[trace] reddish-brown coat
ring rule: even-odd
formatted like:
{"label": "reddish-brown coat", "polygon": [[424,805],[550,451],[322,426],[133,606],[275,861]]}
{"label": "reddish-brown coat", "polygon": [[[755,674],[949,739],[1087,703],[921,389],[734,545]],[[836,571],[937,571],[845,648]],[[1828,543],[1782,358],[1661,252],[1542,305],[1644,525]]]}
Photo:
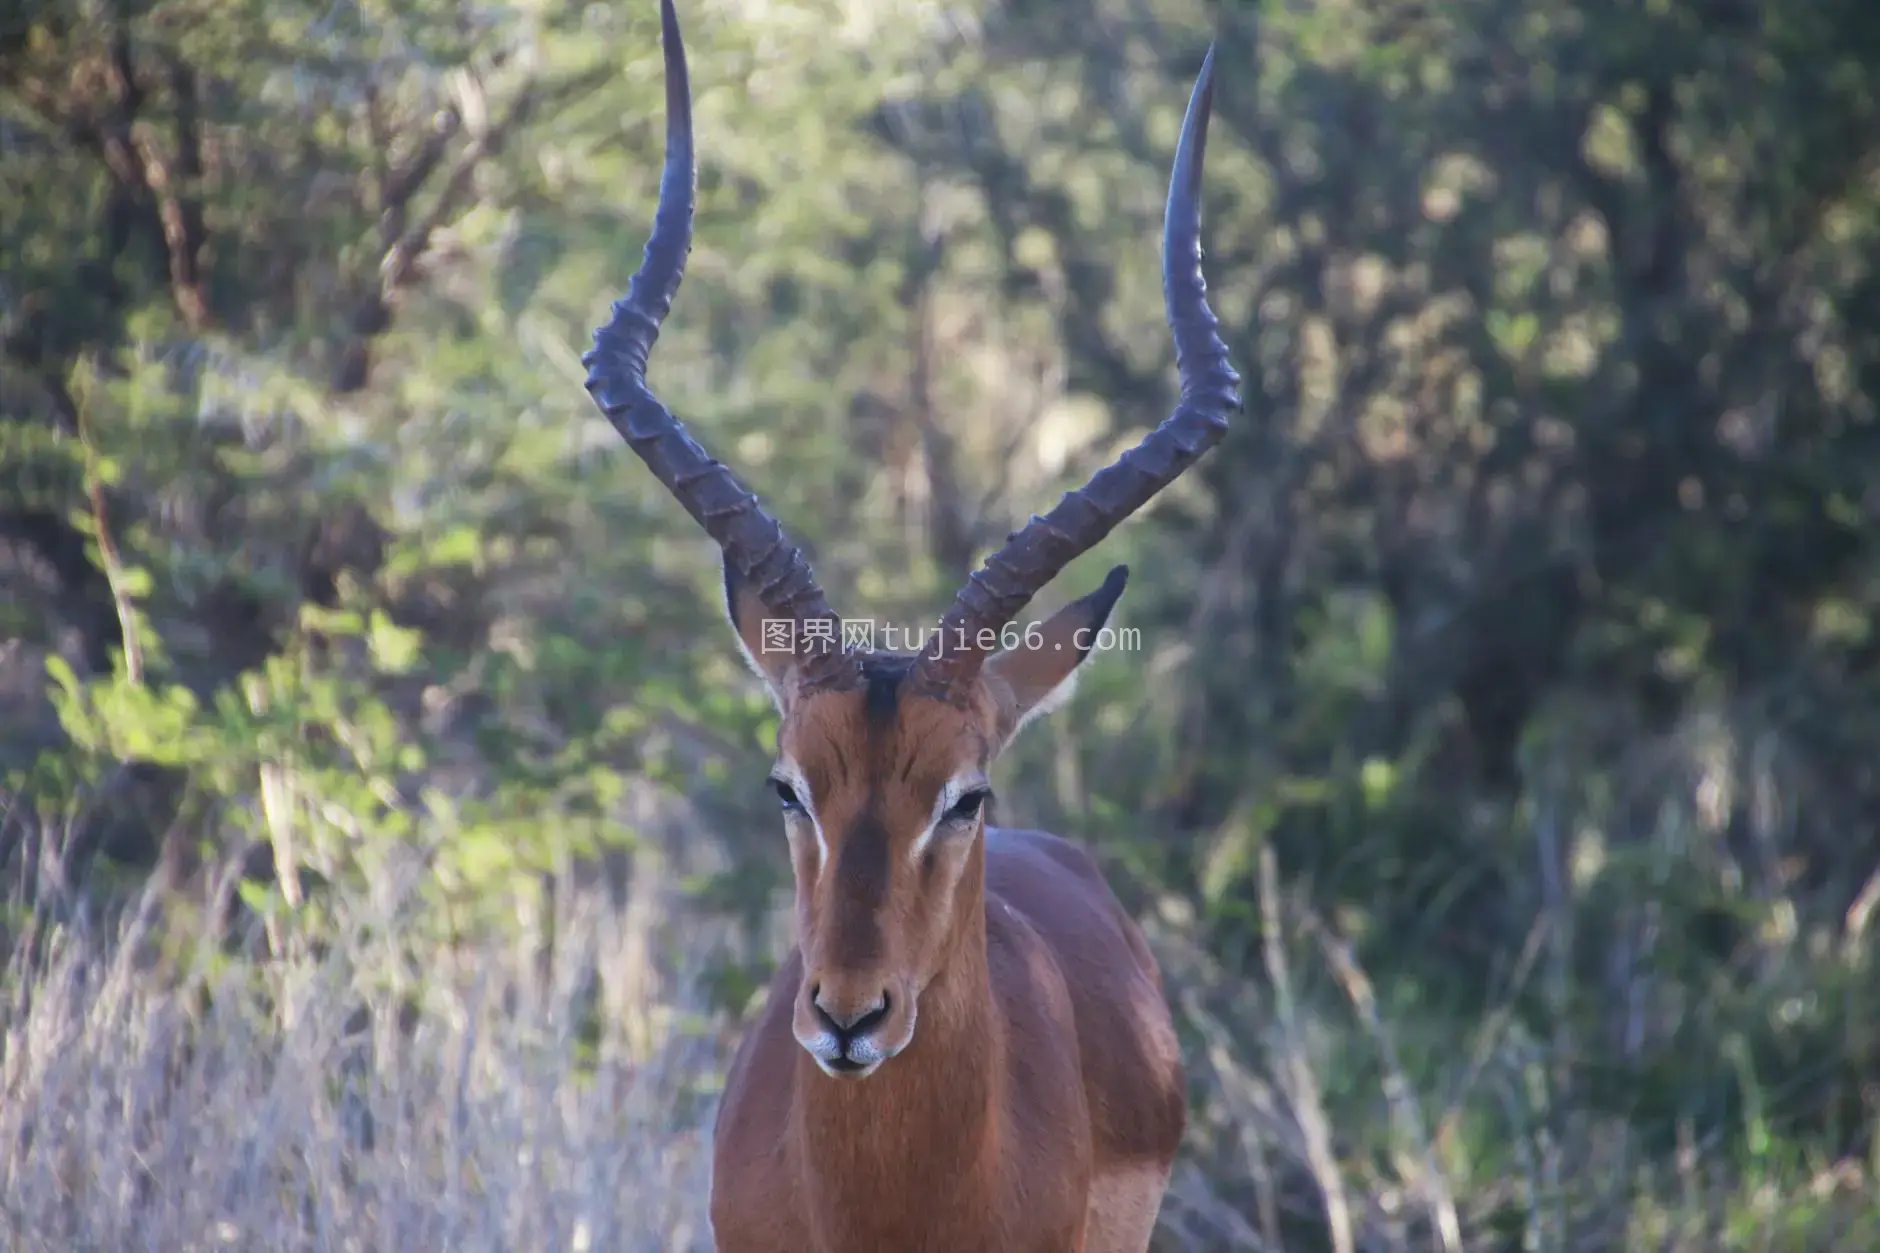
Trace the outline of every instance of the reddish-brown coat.
{"label": "reddish-brown coat", "polygon": [[[1144,939],[1084,851],[1050,834],[988,827],[934,838],[923,857],[912,849],[947,779],[986,768],[1029,705],[1063,680],[1080,658],[1022,649],[1006,667],[990,667],[964,708],[903,693],[884,718],[861,691],[785,697],[779,756],[801,769],[827,846],[827,871],[809,827],[792,834],[800,938],[771,985],[768,1002],[734,1058],[717,1126],[711,1220],[722,1253],[861,1253],[975,1250],[1035,1253],[1143,1248],[1160,1185],[1106,1207],[1099,1193],[1108,1179],[1165,1179],[1184,1130],[1184,1072],[1158,971]],[[908,1045],[864,1079],[827,1075],[796,1040],[792,1020],[805,1006],[806,969],[860,1005],[881,986],[908,986],[916,1017]],[[857,835],[887,842],[880,896],[843,882]],[[1064,631],[1098,616],[1079,601],[1046,626]],[[1130,1232],[1086,1230],[1122,1211]],[[872,924],[880,943],[857,949],[850,940]],[[1028,667],[1055,670],[1028,685]],[[787,692],[787,670],[772,677]]]}
{"label": "reddish-brown coat", "polygon": [[[1144,941],[1086,855],[1050,834],[990,829],[980,797],[993,761],[1022,724],[1058,698],[1125,585],[1123,568],[1008,652],[990,655],[1004,629],[1049,580],[1201,456],[1225,431],[1239,393],[1200,275],[1199,189],[1212,91],[1212,50],[1203,61],[1177,148],[1164,231],[1165,298],[1183,383],[1176,410],[1138,445],[1012,536],[963,589],[922,659],[856,656],[808,639],[807,628],[836,625],[805,558],[729,469],[709,456],[648,388],[644,369],[690,252],[695,181],[688,74],[673,0],[660,0],[667,87],[667,159],[647,257],[586,356],[589,392],[629,445],[724,550],[730,617],[781,707],[779,782],[796,881],[799,939],[734,1062],[718,1123],[711,1214],[723,1253],[1143,1253],[1184,1125],[1183,1073],[1158,971]],[[806,632],[778,653],[763,650],[763,619]]]}

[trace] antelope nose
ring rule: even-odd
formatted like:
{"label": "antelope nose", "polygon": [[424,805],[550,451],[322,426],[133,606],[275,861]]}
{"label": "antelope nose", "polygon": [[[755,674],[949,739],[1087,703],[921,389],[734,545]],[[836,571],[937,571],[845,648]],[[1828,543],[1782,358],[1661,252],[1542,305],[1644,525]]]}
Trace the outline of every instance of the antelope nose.
{"label": "antelope nose", "polygon": [[817,1014],[824,1024],[840,1037],[851,1038],[865,1035],[879,1025],[886,1017],[891,1003],[885,990],[879,995],[874,1003],[858,1011],[852,1011],[838,1006],[834,1008],[825,1003],[822,990],[819,986],[812,991],[812,1004]]}

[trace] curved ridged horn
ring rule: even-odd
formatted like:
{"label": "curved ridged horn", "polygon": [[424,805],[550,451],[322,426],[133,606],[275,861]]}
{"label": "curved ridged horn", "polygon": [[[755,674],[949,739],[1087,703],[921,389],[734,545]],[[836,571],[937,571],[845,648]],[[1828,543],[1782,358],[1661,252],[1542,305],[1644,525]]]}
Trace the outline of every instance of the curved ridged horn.
{"label": "curved ridged horn", "polygon": [[939,694],[957,690],[995,649],[1000,630],[1054,577],[1193,464],[1226,434],[1228,414],[1239,410],[1239,377],[1230,365],[1217,320],[1208,305],[1201,265],[1199,200],[1213,87],[1214,48],[1210,46],[1191,95],[1172,169],[1164,225],[1164,294],[1181,383],[1180,400],[1168,418],[1119,460],[1098,472],[1083,488],[1067,493],[1047,515],[1032,517],[966,582],[920,660],[924,688]]}
{"label": "curved ridged horn", "polygon": [[[692,241],[696,178],[688,71],[682,38],[672,0],[661,0],[667,119],[666,154],[653,230],[626,296],[613,304],[609,321],[594,332],[592,348],[581,358],[588,371],[586,387],[604,415],[668,490],[723,550],[727,560],[772,616],[797,622],[835,618],[805,558],[755,496],[729,469],[710,455],[651,391],[645,377],[648,358],[680,284]],[[861,680],[853,660],[840,651],[838,623],[832,631],[799,632],[803,681],[821,686],[845,686]]]}

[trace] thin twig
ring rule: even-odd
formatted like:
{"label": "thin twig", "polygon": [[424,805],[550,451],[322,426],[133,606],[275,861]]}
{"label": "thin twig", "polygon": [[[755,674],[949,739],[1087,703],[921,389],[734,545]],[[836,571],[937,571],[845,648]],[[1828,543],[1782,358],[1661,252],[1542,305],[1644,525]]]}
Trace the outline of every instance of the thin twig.
{"label": "thin twig", "polygon": [[1295,1115],[1304,1137],[1307,1160],[1322,1194],[1334,1253],[1354,1253],[1355,1247],[1349,1201],[1332,1143],[1319,1085],[1307,1059],[1283,943],[1283,925],[1276,858],[1270,845],[1263,845],[1259,858],[1259,897],[1266,967],[1274,988],[1276,1010],[1284,1043],[1282,1065]]}
{"label": "thin twig", "polygon": [[127,589],[123,566],[111,531],[98,455],[89,420],[94,379],[88,369],[75,380],[73,389],[78,436],[84,453],[84,476],[101,558],[122,635],[126,677],[133,684],[142,685],[144,672],[143,653],[134,604]]}
{"label": "thin twig", "polygon": [[1322,920],[1309,911],[1304,914],[1304,922],[1317,939],[1329,965],[1365,1027],[1376,1042],[1385,1071],[1384,1092],[1400,1134],[1414,1151],[1416,1180],[1444,1249],[1454,1253],[1461,1249],[1460,1224],[1452,1189],[1440,1168],[1422,1113],[1393,1037],[1379,1014],[1372,985],[1354,958],[1347,943],[1332,934]]}

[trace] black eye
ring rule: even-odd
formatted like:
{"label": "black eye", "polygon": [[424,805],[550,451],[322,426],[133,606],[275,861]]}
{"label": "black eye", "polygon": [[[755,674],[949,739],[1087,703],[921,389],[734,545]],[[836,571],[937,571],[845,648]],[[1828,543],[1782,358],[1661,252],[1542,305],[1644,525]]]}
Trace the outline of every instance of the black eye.
{"label": "black eye", "polygon": [[805,808],[790,784],[782,780],[773,778],[767,781],[776,794],[784,811],[804,812]]}
{"label": "black eye", "polygon": [[970,822],[980,811],[983,805],[990,795],[989,790],[981,788],[964,793],[943,816],[943,821],[954,823]]}

